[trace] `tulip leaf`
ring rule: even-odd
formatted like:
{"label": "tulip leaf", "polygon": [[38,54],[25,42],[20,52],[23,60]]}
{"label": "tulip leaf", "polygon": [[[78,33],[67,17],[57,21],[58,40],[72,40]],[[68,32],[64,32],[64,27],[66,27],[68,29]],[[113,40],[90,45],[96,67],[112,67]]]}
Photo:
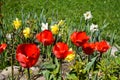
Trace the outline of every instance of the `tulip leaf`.
{"label": "tulip leaf", "polygon": [[56,66],[53,64],[49,64],[45,66],[47,67],[45,68],[50,69],[55,69]]}
{"label": "tulip leaf", "polygon": [[2,37],[2,30],[0,30],[0,40]]}
{"label": "tulip leaf", "polygon": [[59,62],[57,58],[55,58],[55,63],[59,68]]}
{"label": "tulip leaf", "polygon": [[47,69],[51,70],[55,69],[56,66],[51,62],[45,62],[42,66],[43,69]]}
{"label": "tulip leaf", "polygon": [[118,78],[114,76],[110,76],[110,79],[113,80],[118,80]]}
{"label": "tulip leaf", "polygon": [[43,75],[46,79],[44,80],[49,80],[50,72],[51,71],[46,70],[41,72],[43,73]]}
{"label": "tulip leaf", "polygon": [[57,80],[55,76],[56,75],[51,74],[49,80]]}
{"label": "tulip leaf", "polygon": [[77,76],[73,73],[74,74],[68,74],[67,79],[70,80],[78,80]]}
{"label": "tulip leaf", "polygon": [[96,73],[93,80],[98,80],[98,77]]}
{"label": "tulip leaf", "polygon": [[120,64],[120,58],[116,57],[118,58],[115,58],[116,63],[119,64]]}
{"label": "tulip leaf", "polygon": [[94,63],[97,57],[95,57],[90,61],[92,62],[87,63],[86,68],[85,66],[85,70],[89,71],[92,66]]}

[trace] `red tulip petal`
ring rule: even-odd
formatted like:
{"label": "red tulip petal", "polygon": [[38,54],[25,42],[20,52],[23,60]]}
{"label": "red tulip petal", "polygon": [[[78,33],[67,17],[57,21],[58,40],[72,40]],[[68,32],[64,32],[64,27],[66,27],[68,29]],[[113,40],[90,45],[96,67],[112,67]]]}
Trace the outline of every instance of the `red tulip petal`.
{"label": "red tulip petal", "polygon": [[51,31],[49,30],[45,30],[36,35],[36,39],[42,43],[46,46],[52,44],[54,41],[53,35]]}
{"label": "red tulip petal", "polygon": [[76,41],[76,37],[78,32],[73,32],[70,37],[71,41],[74,42]]}
{"label": "red tulip petal", "polygon": [[74,32],[72,33],[70,38],[73,43],[74,44],[79,47],[80,46],[81,46],[89,40],[89,36],[86,35],[86,32],[81,32],[83,31],[79,32]]}
{"label": "red tulip petal", "polygon": [[1,53],[6,49],[7,45],[8,44],[2,43],[4,44],[0,44],[0,53]]}
{"label": "red tulip petal", "polygon": [[16,58],[20,63],[21,66],[26,68],[27,66],[28,68],[28,62],[29,62],[26,56],[22,54],[18,54],[17,53]]}
{"label": "red tulip petal", "polygon": [[68,48],[67,44],[60,42],[58,42],[53,48],[53,52],[55,56],[59,59],[63,59],[67,56]]}
{"label": "red tulip petal", "polygon": [[103,40],[104,41],[97,42],[95,43],[96,47],[96,50],[100,52],[101,53],[103,53],[107,51],[110,47],[110,46],[107,42]]}
{"label": "red tulip petal", "polygon": [[39,57],[40,52],[39,48],[36,48],[38,47],[34,44],[21,44],[17,47],[16,54],[16,58],[21,65],[22,66],[26,68],[28,68],[34,66],[37,61]]}
{"label": "red tulip petal", "polygon": [[81,46],[89,40],[89,38],[86,34],[85,32],[79,32],[76,37],[77,37],[77,38],[76,42],[80,44],[78,45]]}
{"label": "red tulip petal", "polygon": [[89,55],[93,53],[95,49],[95,44],[93,43],[85,43],[82,48],[85,53]]}

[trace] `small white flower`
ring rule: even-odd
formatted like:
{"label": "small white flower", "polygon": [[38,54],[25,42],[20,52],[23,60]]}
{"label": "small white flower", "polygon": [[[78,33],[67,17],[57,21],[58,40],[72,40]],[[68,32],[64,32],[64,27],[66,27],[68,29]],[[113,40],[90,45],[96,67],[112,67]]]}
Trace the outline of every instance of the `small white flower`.
{"label": "small white flower", "polygon": [[93,32],[98,30],[98,25],[96,25],[92,23],[92,25],[90,27],[90,31]]}
{"label": "small white flower", "polygon": [[42,31],[47,30],[48,30],[48,23],[42,23],[41,31],[42,29]]}
{"label": "small white flower", "polygon": [[93,17],[91,13],[91,11],[87,11],[87,12],[83,14],[85,18],[85,20],[88,20],[92,18]]}
{"label": "small white flower", "polygon": [[12,37],[10,33],[8,33],[7,35],[6,33],[6,38],[9,40],[11,40],[11,36]]}

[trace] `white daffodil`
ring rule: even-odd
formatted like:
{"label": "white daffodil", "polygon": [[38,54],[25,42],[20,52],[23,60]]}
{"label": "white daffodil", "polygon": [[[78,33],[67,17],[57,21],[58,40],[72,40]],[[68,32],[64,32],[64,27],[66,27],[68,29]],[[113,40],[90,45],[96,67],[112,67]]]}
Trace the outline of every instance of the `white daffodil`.
{"label": "white daffodil", "polygon": [[42,31],[47,30],[48,30],[48,23],[42,23],[41,31],[42,29]]}
{"label": "white daffodil", "polygon": [[11,40],[12,35],[9,33],[7,33],[6,36],[7,39],[10,40]]}
{"label": "white daffodil", "polygon": [[90,27],[90,31],[93,32],[98,30],[98,25],[96,25],[92,23]]}
{"label": "white daffodil", "polygon": [[85,20],[88,20],[92,18],[93,17],[91,13],[91,11],[87,11],[87,12],[83,14],[85,18]]}

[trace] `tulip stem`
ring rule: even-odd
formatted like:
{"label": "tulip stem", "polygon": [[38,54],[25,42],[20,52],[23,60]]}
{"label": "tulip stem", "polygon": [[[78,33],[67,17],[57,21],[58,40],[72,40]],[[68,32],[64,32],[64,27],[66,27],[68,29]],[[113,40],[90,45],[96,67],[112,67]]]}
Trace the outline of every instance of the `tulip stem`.
{"label": "tulip stem", "polygon": [[92,61],[91,60],[91,55],[88,55],[88,62]]}
{"label": "tulip stem", "polygon": [[[82,60],[80,61],[83,61],[82,56],[79,50],[79,47],[77,47],[77,50],[76,50],[78,54],[80,59]],[[76,56],[77,56],[77,55],[76,54]]]}
{"label": "tulip stem", "polygon": [[82,57],[79,53],[79,56],[81,60],[82,61],[83,61]]}
{"label": "tulip stem", "polygon": [[[13,43],[14,38],[12,41],[13,44],[11,46],[12,50],[11,57],[11,76],[12,80],[14,80],[14,65],[13,67],[14,61],[14,53],[13,55],[14,51],[14,41]],[[13,34],[14,34],[14,33],[13,32]]]}
{"label": "tulip stem", "polygon": [[11,67],[12,71],[11,69],[12,73],[12,80],[14,80],[14,73],[13,62],[13,52],[11,55]]}
{"label": "tulip stem", "polygon": [[14,48],[15,42],[14,43],[15,39],[15,33],[17,32],[13,32],[13,40],[11,41],[12,43],[11,47],[12,51],[11,56],[11,70],[12,76],[12,80],[14,80],[14,65],[13,67],[14,61],[14,53],[13,55],[14,51],[15,46]]}
{"label": "tulip stem", "polygon": [[62,80],[62,60],[60,58],[60,69],[59,67],[60,75],[60,80]]}
{"label": "tulip stem", "polygon": [[102,57],[102,53],[100,53],[99,58],[98,62],[99,60],[99,63]]}
{"label": "tulip stem", "polygon": [[27,68],[28,76],[28,80],[30,80],[30,70],[31,69]]}

